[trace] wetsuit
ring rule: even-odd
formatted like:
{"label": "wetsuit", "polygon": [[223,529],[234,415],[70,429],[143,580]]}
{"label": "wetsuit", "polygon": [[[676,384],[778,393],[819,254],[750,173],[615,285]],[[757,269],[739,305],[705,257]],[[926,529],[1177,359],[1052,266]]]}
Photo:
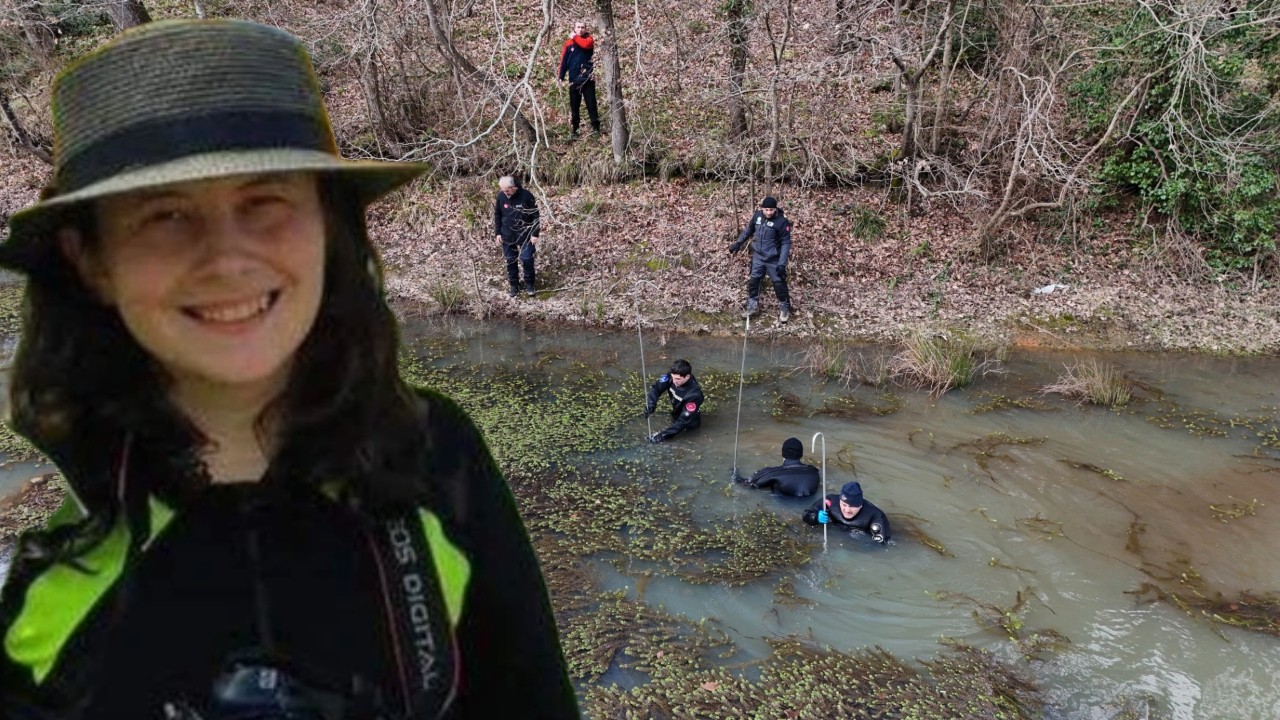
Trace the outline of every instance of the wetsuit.
{"label": "wetsuit", "polygon": [[659,441],[668,439],[684,431],[699,428],[701,421],[701,408],[704,398],[696,377],[691,375],[684,385],[678,387],[673,383],[669,374],[664,374],[652,386],[647,393],[646,412],[651,414],[656,409],[658,398],[664,394],[668,394],[671,402],[671,425],[655,434],[655,439]]}
{"label": "wetsuit", "polygon": [[[535,557],[510,492],[469,418],[446,398],[428,394],[423,442],[440,449],[420,471],[428,491],[416,506],[376,512],[351,503],[339,484],[325,489],[289,484],[274,467],[257,483],[212,485],[187,498],[171,497],[145,486],[126,495],[127,512],[104,538],[70,564],[17,556],[0,605],[0,718],[72,720],[160,719],[165,703],[180,703],[208,717],[217,717],[214,683],[237,659],[277,667],[315,696],[343,696],[344,717],[407,719],[517,717],[576,718],[580,716],[556,639],[555,624]],[[49,527],[67,526],[81,514],[71,496]],[[72,470],[67,477],[102,477]]]}
{"label": "wetsuit", "polygon": [[758,489],[771,489],[774,493],[798,497],[808,497],[818,491],[821,480],[818,468],[795,459],[784,459],[782,465],[763,468],[743,483]]}
{"label": "wetsuit", "polygon": [[[869,535],[875,535],[871,528],[871,524],[879,524],[881,530],[880,534],[884,543],[892,539],[889,522],[884,512],[869,501],[864,500],[861,508],[851,520],[843,517],[839,505],[840,494],[828,494],[825,499],[827,511],[832,525],[845,530],[856,529],[865,532]],[[802,519],[808,525],[819,525],[817,514],[819,510],[824,509],[824,500],[820,499],[804,512]]]}

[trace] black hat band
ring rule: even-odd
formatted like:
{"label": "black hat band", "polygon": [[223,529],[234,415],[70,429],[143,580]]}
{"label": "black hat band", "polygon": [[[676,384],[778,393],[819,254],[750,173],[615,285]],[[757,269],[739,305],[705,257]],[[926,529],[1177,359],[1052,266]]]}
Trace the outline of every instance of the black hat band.
{"label": "black hat band", "polygon": [[135,124],[96,141],[77,154],[66,159],[58,169],[55,185],[59,195],[73,192],[131,169],[148,167],[196,154],[242,150],[289,149],[312,150],[337,154],[330,128],[323,119],[294,111],[270,110],[231,110],[194,117],[180,116]]}

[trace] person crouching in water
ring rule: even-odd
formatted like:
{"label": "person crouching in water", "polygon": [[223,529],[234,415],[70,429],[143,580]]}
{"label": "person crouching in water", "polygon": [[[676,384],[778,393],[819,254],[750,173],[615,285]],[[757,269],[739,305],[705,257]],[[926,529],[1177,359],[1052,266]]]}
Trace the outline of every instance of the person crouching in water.
{"label": "person crouching in water", "polygon": [[738,476],[734,477],[737,482],[758,489],[770,489],[773,493],[795,497],[808,497],[817,492],[820,485],[820,475],[818,467],[800,461],[803,454],[803,446],[800,440],[789,437],[782,445],[781,453],[784,460],[782,465],[767,467],[758,471],[749,479]]}
{"label": "person crouching in water", "polygon": [[843,486],[840,493],[828,495],[813,504],[803,515],[803,521],[809,525],[835,524],[843,529],[855,529],[867,532],[876,543],[886,544],[891,538],[889,521],[881,509],[865,499],[859,482],[849,482]]}
{"label": "person crouching in water", "polygon": [[701,407],[704,401],[703,395],[698,382],[692,373],[692,366],[687,360],[679,359],[673,362],[669,373],[661,376],[648,391],[644,416],[648,417],[655,412],[659,396],[668,393],[671,403],[670,417],[673,424],[660,431],[653,433],[649,439],[650,443],[660,443],[682,432],[698,428],[701,423]]}

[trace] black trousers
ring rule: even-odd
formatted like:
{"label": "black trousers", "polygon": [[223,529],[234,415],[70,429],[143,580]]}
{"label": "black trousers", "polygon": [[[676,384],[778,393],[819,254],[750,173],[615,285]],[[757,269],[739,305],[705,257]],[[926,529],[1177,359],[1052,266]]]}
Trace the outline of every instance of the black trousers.
{"label": "black trousers", "polygon": [[535,280],[534,260],[536,253],[536,246],[527,238],[521,243],[509,243],[504,240],[502,247],[506,261],[507,273],[510,286],[518,288],[520,277],[517,262],[522,266],[526,285],[532,287]]}
{"label": "black trousers", "polygon": [[569,85],[569,96],[571,115],[571,128],[573,132],[578,132],[580,125],[580,106],[584,99],[591,126],[596,132],[600,132],[600,125],[594,80],[588,80],[581,85]]}
{"label": "black trousers", "polygon": [[785,266],[780,266],[774,263],[767,263],[757,257],[753,257],[751,269],[747,285],[748,298],[754,300],[758,298],[762,280],[767,273],[771,281],[776,296],[780,304],[789,306],[789,294],[787,286]]}

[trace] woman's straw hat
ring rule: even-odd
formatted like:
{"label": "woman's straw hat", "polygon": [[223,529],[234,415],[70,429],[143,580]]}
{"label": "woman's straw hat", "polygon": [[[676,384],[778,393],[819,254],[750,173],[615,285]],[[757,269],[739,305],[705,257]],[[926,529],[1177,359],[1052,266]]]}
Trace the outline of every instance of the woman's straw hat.
{"label": "woman's straw hat", "polygon": [[426,170],[425,164],[345,160],[339,155],[318,83],[302,42],[282,30],[250,22],[221,20],[181,20],[150,23],[133,29],[62,71],[53,83],[51,103],[54,129],[54,174],[40,201],[11,217],[9,238],[0,248],[0,265],[30,270],[52,250],[51,234],[67,210],[85,201],[119,193],[178,182],[235,175],[290,171],[311,171],[340,175],[364,204],[382,196]]}

